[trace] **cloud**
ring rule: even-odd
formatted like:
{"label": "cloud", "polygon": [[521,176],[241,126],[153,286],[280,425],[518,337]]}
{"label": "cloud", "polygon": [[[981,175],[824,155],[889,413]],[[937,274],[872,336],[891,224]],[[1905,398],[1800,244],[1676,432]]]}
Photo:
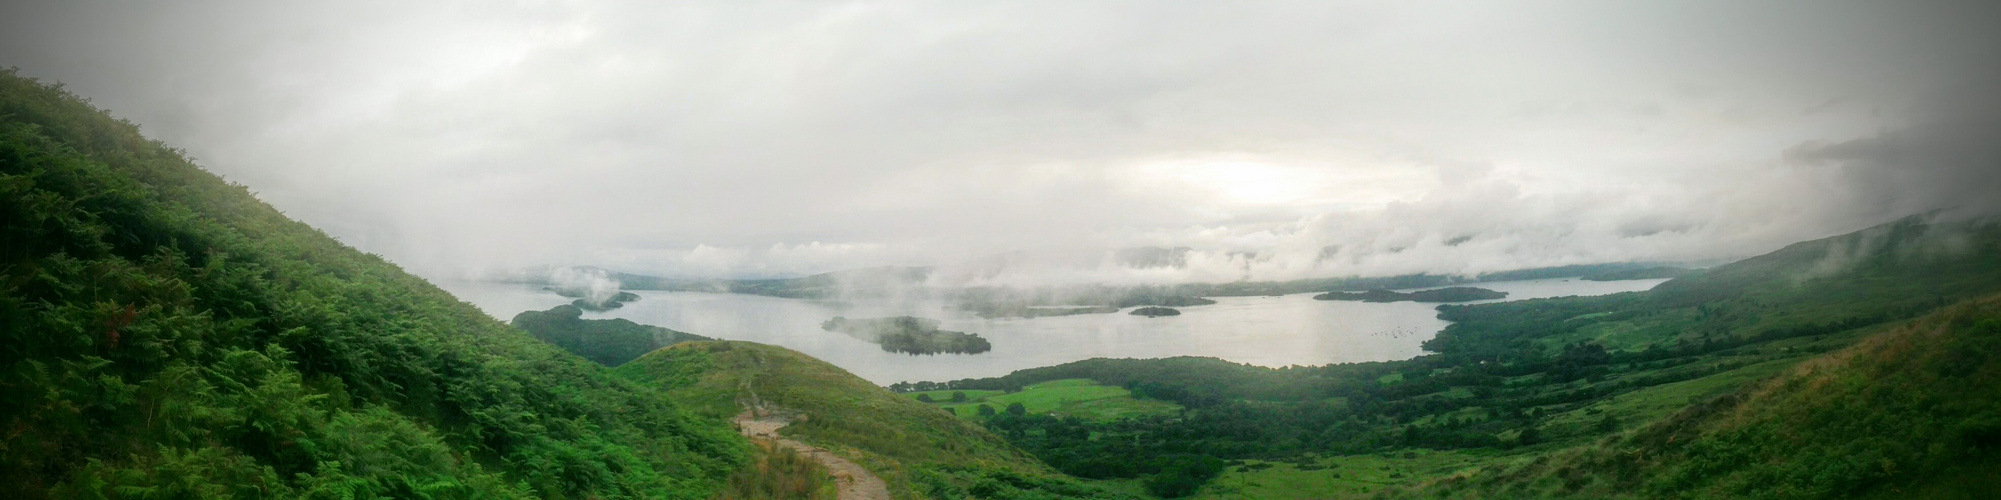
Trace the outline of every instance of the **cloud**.
{"label": "cloud", "polygon": [[[0,6],[0,63],[67,84],[286,211],[352,244],[434,278],[544,265],[588,265],[675,276],[781,276],[878,265],[934,265],[967,269],[963,277],[1004,282],[1232,280],[1414,272],[1456,273],[1612,260],[1707,260],[1747,255],[1936,208],[1973,207],[1993,180],[1982,145],[1996,112],[1981,98],[1997,44],[1991,6],[1927,2],[1542,2],[1520,5],[1280,1],[1227,7],[1195,3],[611,2],[280,4],[214,1],[134,6],[73,2]],[[1120,249],[1188,247],[1179,267],[1118,266]]]}
{"label": "cloud", "polygon": [[1852,205],[1846,210],[1864,216],[1890,216],[1938,210],[1952,218],[2001,214],[2001,152],[2001,99],[1988,92],[1953,100],[1959,107],[1913,126],[1859,139],[1832,143],[1807,143],[1787,151],[1787,157],[1807,168],[1828,169],[1842,180],[1843,194]]}
{"label": "cloud", "polygon": [[611,301],[621,290],[622,285],[618,280],[611,278],[609,273],[602,269],[566,267],[549,268],[547,279],[548,286],[569,296],[575,296],[595,304],[604,304]]}

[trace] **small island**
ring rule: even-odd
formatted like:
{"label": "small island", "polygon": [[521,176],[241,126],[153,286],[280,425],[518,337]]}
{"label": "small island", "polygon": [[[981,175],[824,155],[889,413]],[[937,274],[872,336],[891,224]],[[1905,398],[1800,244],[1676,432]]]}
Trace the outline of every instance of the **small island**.
{"label": "small island", "polygon": [[620,291],[608,296],[602,296],[589,290],[573,288],[543,287],[544,291],[552,292],[565,297],[575,298],[571,305],[580,309],[597,312],[606,311],[623,307],[624,303],[638,300],[641,296],[627,291]]}
{"label": "small island", "polygon": [[1450,287],[1410,292],[1401,292],[1379,289],[1362,292],[1329,292],[1314,296],[1314,300],[1335,300],[1373,302],[1381,303],[1407,301],[1435,303],[1464,302],[1505,298],[1508,293],[1479,288],[1467,287]]}
{"label": "small island", "polygon": [[836,317],[822,323],[823,330],[841,333],[879,345],[884,351],[926,355],[943,353],[962,354],[977,354],[991,350],[990,342],[976,334],[939,330],[937,320],[905,316],[883,318],[851,319]]}
{"label": "small island", "polygon": [[527,332],[534,337],[602,365],[615,367],[659,348],[682,342],[712,339],[701,336],[654,326],[640,324],[624,319],[581,319],[582,312],[577,306],[561,305],[546,311],[525,311],[514,317],[510,324]]}
{"label": "small island", "polygon": [[1153,306],[1136,308],[1128,314],[1147,317],[1151,318],[1167,316],[1176,316],[1181,314],[1181,312],[1173,308]]}

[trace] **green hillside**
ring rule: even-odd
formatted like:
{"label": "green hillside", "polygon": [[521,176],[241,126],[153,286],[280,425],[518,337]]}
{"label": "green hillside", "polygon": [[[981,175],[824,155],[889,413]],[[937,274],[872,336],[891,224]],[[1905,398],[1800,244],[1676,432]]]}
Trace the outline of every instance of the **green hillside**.
{"label": "green hillside", "polygon": [[1495,466],[1428,484],[1423,497],[1746,498],[1987,498],[2001,489],[2001,366],[2001,294],[1959,304],[1846,349],[1803,362],[1772,379],[1698,405],[1606,443],[1553,453],[1547,458],[1511,467]]}
{"label": "green hillside", "polygon": [[745,342],[688,342],[662,349],[620,367],[617,373],[664,388],[695,412],[719,421],[732,417],[753,401],[803,414],[804,419],[782,429],[786,436],[822,447],[863,465],[885,480],[898,498],[1086,498],[1123,496],[1062,476],[982,427],[961,420],[946,411],[894,394],[832,365],[785,348]]}
{"label": "green hillside", "polygon": [[719,421],[692,417],[661,392],[634,383],[510,328],[376,256],[356,251],[258,201],[245,189],[198,168],[179,151],[141,136],[134,125],[115,119],[61,89],[8,72],[0,73],[0,430],[0,498],[200,498],[335,497],[472,498],[705,498],[746,461],[749,445]]}

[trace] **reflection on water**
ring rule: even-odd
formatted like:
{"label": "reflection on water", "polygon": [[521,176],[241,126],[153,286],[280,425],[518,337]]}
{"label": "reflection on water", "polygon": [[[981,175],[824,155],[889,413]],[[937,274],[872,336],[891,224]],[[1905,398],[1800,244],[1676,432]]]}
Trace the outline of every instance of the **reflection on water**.
{"label": "reflection on water", "polygon": [[[1179,308],[1183,315],[1155,318],[1119,314],[1094,314],[1026,319],[983,319],[950,311],[938,302],[840,303],[731,294],[636,291],[643,299],[616,310],[585,315],[594,318],[620,318],[716,338],[753,341],[791,348],[834,364],[876,383],[998,376],[1016,370],[1098,357],[1127,358],[1206,356],[1262,366],[1317,365],[1331,363],[1404,359],[1421,354],[1420,346],[1447,324],[1436,318],[1435,304],[1316,301],[1308,294],[1265,297],[1214,297],[1218,304]],[[836,316],[863,318],[898,315],[922,316],[941,320],[941,329],[976,333],[992,341],[993,351],[975,355],[913,355],[884,352],[878,346],[820,328],[821,322]],[[448,281],[439,285],[503,321],[524,310],[543,310],[571,300],[527,285]],[[1475,286],[1511,293],[1506,300],[1575,295],[1597,295],[1649,289],[1665,280],[1597,282],[1571,279],[1482,283]]]}

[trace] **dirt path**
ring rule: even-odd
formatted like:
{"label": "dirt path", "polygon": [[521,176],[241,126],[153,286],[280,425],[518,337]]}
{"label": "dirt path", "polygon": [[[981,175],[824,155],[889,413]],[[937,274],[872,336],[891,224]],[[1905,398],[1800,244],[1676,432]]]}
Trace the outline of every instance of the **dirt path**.
{"label": "dirt path", "polygon": [[747,409],[735,418],[741,434],[752,439],[766,440],[808,456],[828,469],[838,484],[838,499],[843,500],[891,500],[890,495],[884,482],[861,466],[820,448],[779,436],[778,430],[792,422],[789,417],[768,412]]}

